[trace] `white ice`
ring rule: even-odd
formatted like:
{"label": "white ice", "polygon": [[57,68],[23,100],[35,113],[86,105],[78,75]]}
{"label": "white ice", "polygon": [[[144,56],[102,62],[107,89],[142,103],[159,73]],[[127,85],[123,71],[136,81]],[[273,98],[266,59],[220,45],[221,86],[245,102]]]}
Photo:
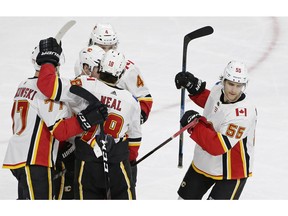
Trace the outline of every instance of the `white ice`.
{"label": "white ice", "polygon": [[[72,18],[78,22],[63,38],[63,48],[66,59],[65,65],[61,67],[61,75],[67,77],[74,77],[73,67],[79,51],[86,43],[93,26],[98,22],[104,22],[111,23],[117,31],[120,39],[119,49],[140,68],[146,83],[149,87],[154,100],[153,107],[149,120],[143,125],[143,139],[139,154],[139,158],[147,153],[167,139],[179,130],[180,106],[180,90],[175,89],[174,80],[174,75],[182,69],[182,51],[184,35],[198,28],[208,25],[214,27],[214,34],[191,41],[188,47],[187,70],[206,81],[208,89],[212,87],[228,62],[233,59],[240,60],[246,63],[250,70],[250,80],[247,90],[248,96],[253,97],[258,109],[258,122],[256,136],[255,159],[253,177],[249,178],[240,200],[286,200],[288,192],[287,182],[288,172],[288,144],[287,140],[288,100],[287,94],[288,72],[287,65],[288,57],[288,17],[266,17],[261,17],[48,17],[0,17],[0,65],[2,77],[0,81],[1,121],[0,140],[0,160],[2,164],[9,139],[12,133],[10,112],[14,94],[19,82],[25,78],[33,76],[34,72],[30,59],[31,52],[40,39],[54,36],[64,23]],[[183,169],[178,169],[178,149],[179,137],[174,139],[144,160],[138,165],[137,198],[141,200],[177,200],[177,190],[182,179],[191,162],[195,143],[184,132],[184,154]],[[17,182],[8,169],[0,169],[0,200],[15,200],[17,196]],[[194,109],[201,112],[199,108],[191,102],[186,95],[186,103],[185,110]]]}

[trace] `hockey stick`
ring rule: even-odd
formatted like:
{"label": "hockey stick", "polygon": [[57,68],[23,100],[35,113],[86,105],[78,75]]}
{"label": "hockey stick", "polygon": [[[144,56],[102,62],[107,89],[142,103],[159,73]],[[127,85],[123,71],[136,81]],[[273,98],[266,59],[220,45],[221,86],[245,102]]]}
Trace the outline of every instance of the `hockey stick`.
{"label": "hockey stick", "polygon": [[165,145],[173,139],[179,135],[183,134],[184,131],[191,127],[193,127],[198,123],[198,119],[194,119],[194,120],[184,127],[182,128],[177,132],[169,138],[155,148],[138,160],[134,163],[131,165],[134,166],[139,163],[152,154],[159,149]]}
{"label": "hockey stick", "polygon": [[[70,28],[76,24],[76,21],[75,20],[71,20],[69,21],[63,25],[61,29],[58,32],[55,37],[55,38],[58,44],[61,40],[66,33]],[[54,176],[53,179],[54,180],[62,176],[66,173],[66,169],[63,170]]]}
{"label": "hockey stick", "polygon": [[[190,41],[195,39],[198,38],[206,36],[211,34],[215,31],[214,30],[211,26],[206,26],[189,33],[184,37],[183,48],[182,70],[182,72],[186,72],[187,52],[187,48],[189,44]],[[178,164],[178,168],[182,168],[183,166],[183,134],[181,134],[179,138],[179,145]],[[182,88],[181,90],[181,94],[180,113],[180,119],[181,119],[184,113],[185,107],[185,88]],[[180,124],[180,128],[181,130],[181,126]]]}
{"label": "hockey stick", "polygon": [[70,89],[68,90],[72,93],[86,100],[89,104],[94,103],[100,102],[98,98],[86,89],[81,87],[82,86],[75,85],[71,85]]}
{"label": "hockey stick", "polygon": [[102,144],[102,148],[101,148],[103,156],[103,160],[104,172],[105,179],[106,195],[107,200],[111,200],[111,196],[110,181],[109,172],[108,159],[108,155],[106,145],[108,142],[104,133],[104,129],[103,124],[104,123],[100,124],[100,141]]}
{"label": "hockey stick", "polygon": [[[108,156],[106,146],[107,142],[108,144],[106,137],[104,133],[104,129],[103,124],[104,123],[100,124],[100,141],[102,144],[102,149],[101,147],[103,157],[104,175],[105,179],[106,193],[106,197],[107,199],[111,199],[110,179],[109,176]],[[77,85],[72,85],[69,90],[72,93],[88,101],[89,104],[94,103],[101,103],[97,97],[95,96],[90,92],[84,88],[81,87]]]}
{"label": "hockey stick", "polygon": [[75,20],[71,20],[69,21],[65,24],[64,25],[58,32],[55,37],[55,38],[59,44],[61,40],[66,33],[70,28],[76,24],[76,21]]}

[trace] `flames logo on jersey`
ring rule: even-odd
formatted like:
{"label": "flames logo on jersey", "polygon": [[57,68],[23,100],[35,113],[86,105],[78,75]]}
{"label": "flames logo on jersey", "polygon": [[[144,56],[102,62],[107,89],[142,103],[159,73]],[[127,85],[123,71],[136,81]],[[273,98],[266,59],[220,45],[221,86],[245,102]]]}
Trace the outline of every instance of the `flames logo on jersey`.
{"label": "flames logo on jersey", "polygon": [[75,85],[82,86],[82,82],[81,79],[73,79],[75,80],[71,80],[70,83],[71,85]]}

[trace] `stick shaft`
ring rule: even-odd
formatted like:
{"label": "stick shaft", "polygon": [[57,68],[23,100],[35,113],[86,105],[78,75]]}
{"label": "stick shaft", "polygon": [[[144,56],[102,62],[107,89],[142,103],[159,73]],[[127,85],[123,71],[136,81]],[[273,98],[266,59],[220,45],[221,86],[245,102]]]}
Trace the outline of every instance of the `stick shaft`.
{"label": "stick shaft", "polygon": [[[211,34],[215,31],[214,30],[211,26],[205,26],[194,31],[189,33],[190,34],[185,35],[183,45],[183,51],[182,68],[182,72],[186,72],[187,58],[187,49],[190,41],[195,39],[198,38],[206,36]],[[183,167],[183,140],[184,142],[183,134],[181,134],[179,138],[179,144],[178,163],[178,167],[181,168]],[[180,111],[180,120],[184,114],[185,108],[185,88],[181,88],[181,92]],[[181,126],[180,124],[180,128],[181,130]]]}
{"label": "stick shaft", "polygon": [[191,127],[193,127],[198,123],[198,119],[194,119],[194,120],[184,127],[182,128],[177,132],[162,143],[152,150],[145,155],[134,163],[133,166],[139,163],[145,159],[159,149],[168,143],[173,139],[180,135],[181,133],[182,135],[184,131]]}

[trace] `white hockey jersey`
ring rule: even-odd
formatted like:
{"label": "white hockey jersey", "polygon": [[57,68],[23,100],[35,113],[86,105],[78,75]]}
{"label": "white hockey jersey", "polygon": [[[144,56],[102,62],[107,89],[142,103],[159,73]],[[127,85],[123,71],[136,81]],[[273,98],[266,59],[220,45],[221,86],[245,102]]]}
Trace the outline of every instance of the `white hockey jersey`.
{"label": "white hockey jersey", "polygon": [[[126,66],[126,70],[124,74],[119,81],[120,82],[116,85],[120,88],[128,90],[130,93],[140,100],[150,94],[148,87],[144,81],[144,80],[138,67],[136,67],[134,63],[130,60],[127,60]],[[76,77],[80,75],[82,73],[79,60],[77,60],[74,67],[75,75]]]}
{"label": "white hockey jersey", "polygon": [[36,84],[38,78],[34,77],[21,82],[14,97],[14,101],[11,115],[13,122],[12,128],[13,130],[13,134],[9,141],[8,147],[3,164],[3,168],[14,169],[20,168],[26,165],[39,165],[48,167],[52,167],[56,159],[58,149],[59,141],[52,136],[53,132],[64,118],[72,116],[67,106],[61,102],[51,101],[41,93]]}
{"label": "white hockey jersey", "polygon": [[[129,139],[129,147],[131,152],[135,152],[135,155],[130,155],[131,160],[135,159],[138,155],[138,149],[140,146],[142,136],[139,116],[141,112],[140,106],[136,98],[129,92],[127,90],[111,87],[95,78],[83,75],[74,80],[70,80],[66,78],[60,78],[55,76],[54,67],[48,64],[44,64],[41,68],[38,85],[41,91],[47,96],[51,98],[67,102],[74,112],[79,112],[87,106],[87,102],[69,91],[71,85],[79,85],[86,89],[93,94],[104,104],[108,105],[108,117],[104,124],[104,132],[114,137],[116,143],[121,139],[128,137]],[[93,131],[90,131],[81,138],[89,144],[94,141],[95,133]],[[135,146],[136,151],[131,150]],[[99,130],[96,133],[98,135]]]}
{"label": "white hockey jersey", "polygon": [[119,81],[120,82],[116,85],[119,87],[127,90],[135,96],[140,102],[142,98],[144,99],[147,95],[151,95],[150,94],[149,90],[140,72],[139,68],[135,66],[135,65],[132,61],[128,60],[126,64],[126,70],[124,74]]}
{"label": "white hockey jersey", "polygon": [[[221,98],[223,85],[219,84],[214,86],[210,93],[207,94],[207,90],[202,94],[208,96],[205,104],[203,116],[193,130],[190,136],[196,143],[192,165],[196,171],[214,179],[220,180],[223,179],[236,179],[245,178],[252,175],[254,157],[255,137],[255,131],[257,119],[257,112],[256,108],[247,97],[247,95],[237,102],[226,104],[222,102]],[[198,104],[200,100],[205,101],[201,96],[190,96],[191,99]]]}
{"label": "white hockey jersey", "polygon": [[69,90],[71,85],[76,84],[81,86],[86,89],[94,95],[104,104],[108,105],[108,117],[104,125],[105,134],[109,134],[114,137],[116,142],[121,138],[127,135],[131,138],[137,138],[141,137],[140,121],[139,117],[140,113],[140,107],[138,102],[136,98],[134,98],[132,94],[125,90],[111,87],[96,79],[85,75],[82,75],[76,79],[72,80],[61,78],[62,84],[62,90],[60,98],[61,102],[62,101],[68,102],[72,110],[76,113],[82,110],[88,105],[86,101],[73,94]]}
{"label": "white hockey jersey", "polygon": [[[147,119],[149,115],[152,108],[153,100],[147,85],[139,69],[131,60],[127,60],[124,74],[119,81],[117,85],[119,88],[127,90],[134,96],[137,98],[140,103],[140,105],[142,112],[144,112]],[[81,70],[79,60],[77,60],[74,67],[75,74],[76,76],[80,75],[82,71]]]}

